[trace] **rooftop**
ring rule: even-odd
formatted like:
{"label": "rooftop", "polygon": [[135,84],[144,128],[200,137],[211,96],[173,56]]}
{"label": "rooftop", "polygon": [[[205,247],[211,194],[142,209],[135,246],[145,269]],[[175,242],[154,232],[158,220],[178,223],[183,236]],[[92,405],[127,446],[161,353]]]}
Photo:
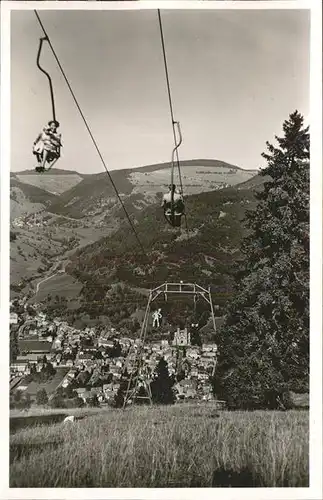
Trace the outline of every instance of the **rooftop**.
{"label": "rooftop", "polygon": [[18,343],[19,348],[20,352],[34,352],[32,351],[41,352],[50,352],[51,350],[52,343],[47,341],[35,340],[19,340]]}

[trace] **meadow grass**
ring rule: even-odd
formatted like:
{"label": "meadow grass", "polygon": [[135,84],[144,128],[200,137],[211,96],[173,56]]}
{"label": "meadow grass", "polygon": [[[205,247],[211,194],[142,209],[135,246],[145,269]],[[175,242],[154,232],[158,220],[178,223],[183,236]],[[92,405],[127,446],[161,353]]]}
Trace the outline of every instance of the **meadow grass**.
{"label": "meadow grass", "polygon": [[22,410],[14,408],[10,410],[10,418],[40,417],[44,415],[49,415],[62,414],[80,416],[90,415],[100,413],[102,413],[102,408],[97,407],[67,408],[52,408],[45,406],[32,405],[29,409]]}
{"label": "meadow grass", "polygon": [[42,425],[19,431],[11,436],[10,487],[221,487],[229,486],[244,487],[307,487],[309,483],[309,428],[307,411],[272,412],[218,412],[212,406],[176,405],[171,407],[136,407],[123,410],[107,409],[71,424],[60,423],[49,426]]}

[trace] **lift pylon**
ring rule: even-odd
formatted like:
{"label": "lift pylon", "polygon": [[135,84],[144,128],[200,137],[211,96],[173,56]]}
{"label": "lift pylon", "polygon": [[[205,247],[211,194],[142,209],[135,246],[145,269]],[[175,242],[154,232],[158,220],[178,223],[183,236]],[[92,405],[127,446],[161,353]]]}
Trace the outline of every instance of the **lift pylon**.
{"label": "lift pylon", "polygon": [[[195,301],[200,297],[206,301],[209,305],[213,324],[214,332],[216,332],[216,327],[213,302],[212,303],[211,291],[210,287],[206,289],[195,283],[185,283],[181,281],[178,283],[165,283],[155,288],[150,290],[144,318],[141,329],[139,346],[133,346],[127,358],[132,355],[135,357],[136,370],[131,372],[128,382],[124,397],[123,409],[124,409],[130,400],[139,399],[143,399],[148,400],[152,405],[152,398],[150,386],[151,380],[148,374],[146,374],[143,364],[143,355],[147,332],[151,304],[162,295],[167,302],[169,296],[184,295],[189,296],[193,296]],[[138,396],[141,387],[144,389],[145,395]],[[125,367],[126,369],[128,364],[126,360]]]}

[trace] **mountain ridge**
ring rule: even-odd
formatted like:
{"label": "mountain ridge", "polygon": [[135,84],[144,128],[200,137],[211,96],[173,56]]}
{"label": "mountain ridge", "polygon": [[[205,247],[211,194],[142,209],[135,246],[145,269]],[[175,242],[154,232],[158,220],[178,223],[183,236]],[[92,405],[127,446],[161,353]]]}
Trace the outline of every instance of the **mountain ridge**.
{"label": "mountain ridge", "polygon": [[[49,209],[52,213],[60,213],[78,218],[86,217],[88,213],[96,214],[100,220],[104,217],[104,213],[106,209],[109,217],[113,214],[109,211],[118,203],[115,191],[106,173],[102,173],[90,175],[63,192],[57,202],[53,203]],[[126,200],[131,211],[143,208],[154,203],[159,203],[163,192],[167,191],[171,174],[171,163],[166,163],[122,170],[111,171],[110,175],[121,197]],[[190,160],[181,162],[183,187],[185,196],[196,193],[208,191],[237,184],[254,176],[256,171],[249,171],[218,160]],[[179,184],[177,170],[175,170],[174,182]]]}
{"label": "mountain ridge", "polygon": [[[212,167],[216,167],[221,165],[249,172],[257,173],[259,171],[256,169],[245,169],[236,165],[231,164],[221,160],[213,159],[197,158],[199,159],[180,160],[180,166],[197,166],[202,163],[206,166]],[[171,162],[161,162],[157,163],[132,167],[127,168],[108,170],[111,172],[122,171],[127,172],[135,170],[140,171],[146,171],[157,169],[169,168],[171,166]],[[86,177],[92,175],[97,175],[106,172],[82,173],[76,170],[70,170],[57,168],[53,168],[48,172],[43,173],[42,175],[47,175],[45,174],[51,173],[55,175],[67,175],[73,173],[73,174],[77,173],[78,175]],[[24,175],[35,174],[35,171],[32,169],[26,169],[26,170],[10,172],[10,176],[19,175]]]}

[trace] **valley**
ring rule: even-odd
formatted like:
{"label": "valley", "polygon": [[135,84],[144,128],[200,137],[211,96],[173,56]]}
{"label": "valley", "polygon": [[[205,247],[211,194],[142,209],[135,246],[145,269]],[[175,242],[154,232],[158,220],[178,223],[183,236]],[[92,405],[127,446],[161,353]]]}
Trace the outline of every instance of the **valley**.
{"label": "valley", "polygon": [[[10,214],[11,224],[10,273],[12,298],[25,294],[33,302],[58,292],[64,295],[67,290],[73,290],[72,296],[77,296],[84,283],[75,275],[76,263],[81,255],[84,262],[80,267],[81,273],[86,262],[87,271],[95,247],[95,253],[106,247],[119,259],[120,250],[126,257],[128,244],[132,252],[133,236],[123,210],[105,174],[84,175],[76,172],[54,169],[41,175],[29,170],[11,174]],[[142,227],[142,236],[153,238],[156,244],[151,248],[151,241],[145,241],[148,253],[155,248],[159,253],[158,264],[166,248],[171,249],[173,240],[180,247],[188,248],[190,244],[200,239],[205,223],[200,221],[202,208],[216,193],[252,179],[256,173],[214,160],[193,160],[182,162],[184,191],[190,212],[190,234],[183,232],[175,237],[173,230],[165,226],[159,207],[162,193],[166,191],[170,176],[170,164],[160,164],[126,170],[112,171],[112,177],[128,212],[134,219],[138,229]],[[140,288],[147,286],[146,279],[142,284],[140,267],[129,277],[123,275],[122,269],[130,263],[120,262],[112,264],[114,271],[109,276],[109,281],[120,279]],[[94,276],[101,273],[107,279],[108,273],[94,267]],[[222,216],[221,226],[227,225],[228,217]],[[66,272],[54,272],[59,264]],[[170,266],[170,271],[181,263],[173,262]],[[207,277],[209,273],[207,269],[201,271]],[[243,195],[238,203],[242,206]]]}

